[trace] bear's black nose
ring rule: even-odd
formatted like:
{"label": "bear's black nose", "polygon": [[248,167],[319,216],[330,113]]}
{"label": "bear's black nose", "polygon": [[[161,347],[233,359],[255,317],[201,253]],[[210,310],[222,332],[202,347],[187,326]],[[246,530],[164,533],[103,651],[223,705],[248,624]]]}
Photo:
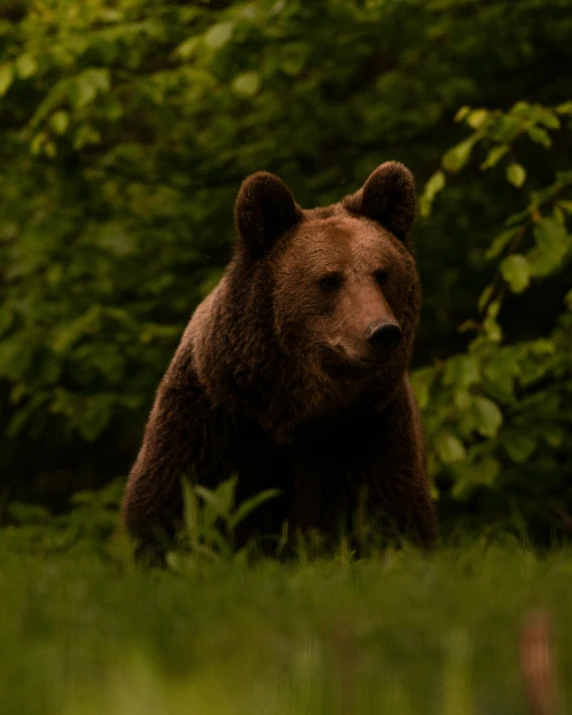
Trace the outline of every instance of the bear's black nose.
{"label": "bear's black nose", "polygon": [[376,322],[368,327],[366,334],[366,338],[368,342],[377,352],[384,353],[390,353],[398,344],[402,338],[402,332],[399,326],[393,323],[382,323]]}

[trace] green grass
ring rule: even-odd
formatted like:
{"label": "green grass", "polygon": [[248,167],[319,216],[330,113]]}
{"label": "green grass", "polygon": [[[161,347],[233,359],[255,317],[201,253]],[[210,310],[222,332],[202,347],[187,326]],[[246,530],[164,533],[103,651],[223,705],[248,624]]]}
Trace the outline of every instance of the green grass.
{"label": "green grass", "polygon": [[[558,673],[572,673],[572,619],[569,612],[572,589],[572,550],[559,550],[541,558],[515,545],[447,549],[428,559],[411,551],[381,553],[375,558],[349,565],[332,559],[289,564],[266,561],[250,567],[232,561],[173,572],[144,573],[121,562],[89,556],[41,556],[18,552],[7,532],[0,534],[0,712],[4,715],[168,715],[301,714],[482,715],[527,713],[519,662],[519,641],[523,617],[540,607],[550,614]],[[561,690],[570,686],[560,677]]]}

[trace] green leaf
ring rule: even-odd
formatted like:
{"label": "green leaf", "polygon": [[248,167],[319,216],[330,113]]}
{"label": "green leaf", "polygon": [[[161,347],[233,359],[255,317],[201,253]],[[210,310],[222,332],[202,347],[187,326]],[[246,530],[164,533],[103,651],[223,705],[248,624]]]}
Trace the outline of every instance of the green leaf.
{"label": "green leaf", "polygon": [[438,170],[433,174],[427,182],[425,186],[424,193],[429,199],[429,200],[433,200],[436,194],[440,192],[445,186],[446,181],[444,171]]}
{"label": "green leaf", "polygon": [[256,72],[246,72],[237,76],[232,83],[233,88],[236,93],[248,97],[252,97],[257,93],[260,87],[260,75]]}
{"label": "green leaf", "polygon": [[114,398],[112,394],[100,393],[83,400],[82,410],[78,417],[78,428],[80,433],[86,440],[91,441],[96,439],[107,425],[113,414]]}
{"label": "green leaf", "polygon": [[54,130],[58,135],[64,135],[69,125],[69,116],[67,112],[61,110],[53,114],[50,120],[50,123]]}
{"label": "green leaf", "polygon": [[53,141],[49,141],[45,143],[44,148],[44,152],[48,157],[53,158],[55,157],[57,152],[55,143]]}
{"label": "green leaf", "polygon": [[206,488],[200,485],[197,485],[194,490],[197,496],[198,496],[208,505],[213,508],[215,513],[226,521],[232,508],[232,494],[230,500],[231,502],[229,506],[228,501],[228,493],[223,494],[219,493],[220,487],[224,485],[225,492],[228,492],[228,487],[227,482],[223,482],[215,491]]}
{"label": "green leaf", "polygon": [[564,441],[565,437],[564,431],[561,427],[557,426],[550,426],[544,431],[543,436],[544,440],[554,449],[561,447]]}
{"label": "green leaf", "polygon": [[425,185],[424,190],[419,202],[419,207],[421,216],[428,216],[431,211],[431,207],[436,194],[440,192],[444,187],[446,182],[445,173],[441,170],[437,170],[430,178]]}
{"label": "green leaf", "polygon": [[556,202],[553,209],[553,215],[556,222],[560,225],[564,226],[566,222],[566,218],[564,212],[560,206]]}
{"label": "green leaf", "polygon": [[455,436],[449,433],[445,433],[440,435],[436,441],[435,446],[437,452],[442,462],[446,464],[463,460],[466,456],[465,448],[462,442]]}
{"label": "green leaf", "polygon": [[467,117],[471,110],[469,106],[462,106],[457,112],[454,118],[455,123],[456,122],[460,122],[461,121],[466,117]]}
{"label": "green leaf", "polygon": [[95,98],[97,94],[97,90],[92,82],[85,78],[81,78],[76,85],[75,92],[74,103],[80,109],[85,107],[91,103]]}
{"label": "green leaf", "polygon": [[552,218],[543,218],[534,226],[534,235],[537,246],[544,254],[549,254],[556,263],[560,262],[568,252],[570,242],[568,234],[565,227]]}
{"label": "green leaf", "polygon": [[270,489],[257,493],[252,497],[243,501],[229,517],[228,522],[229,529],[232,531],[259,506],[265,502],[280,495],[281,491],[277,489]]}
{"label": "green leaf", "polygon": [[226,519],[227,515],[224,511],[224,507],[214,492],[205,488],[198,484],[194,488],[195,495],[201,498],[203,502],[201,505],[201,528],[211,528],[215,526],[217,519],[221,518]]}
{"label": "green leaf", "polygon": [[514,293],[520,293],[524,291],[529,284],[530,280],[530,267],[529,263],[525,257],[518,254],[514,254],[504,259],[500,265],[501,275],[509,285],[511,289]]}
{"label": "green leaf", "polygon": [[560,120],[552,110],[547,107],[539,105],[535,105],[532,109],[531,114],[535,120],[550,129],[559,129],[561,125]]}
{"label": "green leaf", "polygon": [[442,159],[442,166],[448,171],[454,173],[458,171],[468,162],[473,146],[477,140],[477,136],[473,135],[458,144],[446,152]]}
{"label": "green leaf", "polygon": [[221,22],[216,24],[207,31],[204,36],[204,40],[207,45],[213,49],[221,49],[231,39],[234,29],[234,23],[227,21],[225,22]]}
{"label": "green leaf", "polygon": [[101,137],[100,133],[87,124],[83,124],[78,127],[75,133],[73,141],[73,145],[75,149],[80,149],[89,144],[96,144],[101,141]]}
{"label": "green leaf", "polygon": [[568,101],[561,104],[556,107],[556,112],[562,114],[572,114],[572,101]]}
{"label": "green leaf", "polygon": [[30,143],[30,151],[32,155],[38,155],[41,151],[46,139],[46,135],[44,132],[40,132],[34,136]]}
{"label": "green leaf", "polygon": [[572,214],[572,201],[559,201],[558,204],[562,209],[568,213]]}
{"label": "green leaf", "polygon": [[514,401],[514,386],[516,377],[520,374],[520,364],[513,354],[511,350],[504,349],[495,352],[485,366],[483,371],[484,375],[484,385],[487,393],[497,401],[506,404],[512,404]]}
{"label": "green leaf", "polygon": [[535,141],[534,142],[542,144],[546,148],[550,148],[552,141],[547,131],[541,127],[536,126],[532,126],[528,128],[527,132],[531,140]]}
{"label": "green leaf", "polygon": [[[498,303],[498,301],[494,301],[486,306],[486,316],[482,323],[483,338],[488,342],[499,343],[502,338],[502,330],[495,317],[490,314],[491,307]],[[478,337],[475,341],[474,345],[478,345]],[[472,345],[470,349],[474,349]]]}
{"label": "green leaf", "polygon": [[485,437],[495,437],[503,421],[502,414],[497,405],[489,399],[483,396],[476,396],[473,401],[472,405],[472,409],[475,422],[475,426],[478,432]]}
{"label": "green leaf", "polygon": [[182,486],[184,509],[184,514],[185,528],[191,544],[198,545],[199,541],[200,526],[199,521],[199,511],[198,502],[193,485],[193,483],[190,479],[182,478]]}
{"label": "green leaf", "polygon": [[219,484],[215,491],[216,495],[223,507],[224,513],[228,519],[234,507],[237,481],[237,477],[233,476]]}
{"label": "green leaf", "polygon": [[72,320],[70,318],[53,330],[50,343],[50,346],[55,353],[65,353],[85,335],[94,334],[100,329],[102,320],[101,306],[96,304],[91,307],[79,316]]}
{"label": "green leaf", "polygon": [[15,65],[18,76],[23,79],[26,79],[32,76],[37,70],[37,63],[34,57],[29,54],[23,54],[15,60]]}
{"label": "green leaf", "polygon": [[466,123],[474,129],[479,129],[483,124],[489,116],[489,111],[482,109],[477,109],[472,111],[467,115],[466,119]]}
{"label": "green leaf", "polygon": [[501,158],[508,152],[509,148],[508,144],[502,144],[494,147],[490,150],[485,161],[479,167],[484,170],[492,167],[496,165]]}
{"label": "green leaf", "polygon": [[188,38],[178,45],[173,52],[174,57],[184,61],[188,60],[193,57],[198,46],[199,46],[201,38],[196,35]]}
{"label": "green leaf", "polygon": [[463,499],[470,495],[474,488],[480,486],[484,486],[489,487],[493,485],[500,472],[500,465],[498,461],[491,457],[486,457],[474,463],[459,462],[455,464],[452,469],[456,478],[452,491],[452,495],[454,499]]}
{"label": "green leaf", "polygon": [[76,78],[73,95],[73,101],[78,108],[82,109],[91,104],[98,94],[108,92],[110,88],[110,78],[108,69],[98,69],[92,68],[85,71]]}
{"label": "green leaf", "polygon": [[19,524],[27,524],[36,523],[45,524],[49,523],[51,515],[48,509],[41,505],[23,503],[14,501],[6,505],[5,509],[10,517]]}
{"label": "green leaf", "polygon": [[527,461],[534,451],[536,447],[537,441],[534,437],[528,435],[521,429],[517,430],[511,430],[502,434],[502,444],[507,454],[512,460],[518,464],[523,464]]}
{"label": "green leaf", "polygon": [[86,77],[89,76],[90,80],[100,92],[108,92],[111,84],[109,70],[106,68],[92,68],[84,73]]}
{"label": "green leaf", "polygon": [[492,302],[487,306],[487,317],[494,319],[496,319],[499,313],[501,304],[500,300],[496,300]]}
{"label": "green leaf", "polygon": [[13,81],[14,76],[14,72],[13,65],[9,63],[4,64],[0,65],[0,96],[4,96],[11,85]]}
{"label": "green leaf", "polygon": [[447,386],[454,386],[457,388],[465,389],[479,382],[480,378],[480,364],[477,358],[472,355],[458,355],[449,359],[447,362],[443,379],[443,384]]}
{"label": "green leaf", "polygon": [[523,184],[526,179],[526,173],[525,169],[519,163],[514,163],[507,166],[506,173],[507,180],[513,185],[519,189]]}
{"label": "green leaf", "polygon": [[504,231],[495,237],[485,255],[486,260],[490,260],[498,257],[513,238],[517,236],[522,230],[522,226],[515,226]]}
{"label": "green leaf", "polygon": [[435,369],[432,367],[426,367],[414,371],[411,375],[411,384],[421,410],[425,410],[429,406],[430,390],[435,378]]}
{"label": "green leaf", "polygon": [[480,295],[478,301],[478,309],[481,313],[485,308],[487,304],[490,300],[492,298],[495,286],[492,282],[491,284],[487,285]]}

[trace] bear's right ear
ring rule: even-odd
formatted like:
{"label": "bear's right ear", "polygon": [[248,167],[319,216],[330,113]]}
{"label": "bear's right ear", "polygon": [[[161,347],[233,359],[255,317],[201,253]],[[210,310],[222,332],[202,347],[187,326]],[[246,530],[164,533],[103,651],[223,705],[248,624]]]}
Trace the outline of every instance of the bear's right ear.
{"label": "bear's right ear", "polygon": [[380,165],[369,177],[359,191],[345,198],[343,204],[350,212],[362,215],[379,223],[388,229],[403,242],[407,244],[408,233],[416,217],[417,203],[414,179],[409,169],[399,162],[389,161]]}
{"label": "bear's right ear", "polygon": [[257,257],[261,256],[271,247],[278,236],[291,228],[302,219],[302,212],[296,203],[288,187],[276,176],[267,172],[257,172],[244,180],[238,194],[235,206],[235,214],[236,226],[240,237],[250,252]]}

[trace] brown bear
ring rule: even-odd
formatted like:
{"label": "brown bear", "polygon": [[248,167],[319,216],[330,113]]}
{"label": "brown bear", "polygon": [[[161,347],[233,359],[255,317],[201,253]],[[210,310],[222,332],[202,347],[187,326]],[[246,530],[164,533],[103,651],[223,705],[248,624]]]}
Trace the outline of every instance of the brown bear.
{"label": "brown bear", "polygon": [[302,210],[282,180],[262,171],[247,178],[241,186],[235,208],[237,235],[234,256],[219,284],[195,311],[158,390],[137,459],[130,473],[123,504],[123,516],[129,530],[143,546],[152,544],[158,527],[170,529],[180,519],[182,503],[181,476],[192,473],[199,484],[211,488],[236,473],[238,480],[237,499],[243,499],[267,488],[279,488],[282,494],[250,517],[244,539],[255,533],[280,533],[286,521],[290,533],[317,531],[334,539],[341,529],[350,530],[358,507],[373,524],[379,518],[396,533],[409,536],[425,548],[435,545],[436,517],[430,496],[421,419],[407,374],[420,307],[420,283],[408,236],[417,209],[413,176],[403,164],[387,161],[373,172],[360,190],[330,207]]}

